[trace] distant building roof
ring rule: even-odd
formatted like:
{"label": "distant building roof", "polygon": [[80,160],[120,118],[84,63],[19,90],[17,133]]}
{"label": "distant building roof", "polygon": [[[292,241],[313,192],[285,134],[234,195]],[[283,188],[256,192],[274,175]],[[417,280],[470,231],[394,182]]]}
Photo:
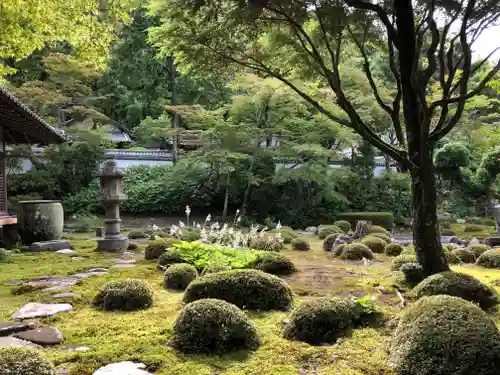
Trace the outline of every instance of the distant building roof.
{"label": "distant building roof", "polygon": [[54,143],[61,143],[66,141],[63,132],[51,126],[34,113],[17,99],[14,95],[4,88],[0,86],[0,124],[4,129],[4,140],[6,143],[19,144],[35,144],[46,145]]}

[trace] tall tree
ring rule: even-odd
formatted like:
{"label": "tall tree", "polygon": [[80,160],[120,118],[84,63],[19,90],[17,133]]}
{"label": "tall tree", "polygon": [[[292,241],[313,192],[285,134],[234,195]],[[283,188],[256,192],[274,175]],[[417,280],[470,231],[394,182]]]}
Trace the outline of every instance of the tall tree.
{"label": "tall tree", "polygon": [[[500,3],[492,0],[395,0],[391,1],[345,0],[195,0],[191,1],[169,0],[154,0],[151,9],[153,13],[162,16],[163,24],[151,32],[152,39],[165,55],[174,53],[180,64],[187,62],[208,67],[240,66],[275,78],[290,86],[296,93],[331,119],[354,130],[374,146],[395,160],[411,173],[414,216],[413,229],[417,258],[427,275],[449,270],[439,238],[436,185],[433,162],[433,153],[437,142],[452,130],[462,116],[467,100],[479,94],[500,69],[500,61],[493,66],[475,86],[469,88],[469,79],[488,59],[473,62],[471,47],[484,30],[496,22],[500,16]],[[343,72],[347,54],[355,54],[348,45],[355,45],[358,56],[363,60],[363,69],[374,99],[390,118],[398,142],[394,145],[388,143],[358,110],[354,98],[348,96],[344,88]],[[391,100],[387,101],[381,95],[372,71],[373,47],[381,52],[395,82]],[[329,103],[316,101],[309,92],[294,84],[293,76],[315,78],[332,91],[336,106],[343,111],[341,117],[329,109]],[[427,97],[429,86],[435,81],[439,82],[441,97],[433,101]]]}
{"label": "tall tree", "polygon": [[97,0],[93,1],[83,0],[64,1],[60,0],[2,0],[0,4],[0,25],[2,30],[0,48],[0,77],[15,72],[14,63],[45,47],[65,43],[71,47],[75,56],[99,65],[105,62],[110,41],[115,37],[116,28],[124,21],[128,20],[128,13],[132,6],[132,0]]}

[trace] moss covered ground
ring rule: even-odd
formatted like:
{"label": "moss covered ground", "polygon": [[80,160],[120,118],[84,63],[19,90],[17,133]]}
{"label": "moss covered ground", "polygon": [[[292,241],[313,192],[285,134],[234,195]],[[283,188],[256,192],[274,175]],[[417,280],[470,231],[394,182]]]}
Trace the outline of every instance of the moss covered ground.
{"label": "moss covered ground", "polygon": [[[145,242],[138,246],[136,267],[123,269],[110,269],[109,275],[87,278],[71,289],[82,297],[72,302],[73,312],[60,314],[51,318],[41,319],[40,323],[58,328],[64,335],[64,342],[59,346],[43,349],[43,355],[53,361],[59,368],[69,370],[71,375],[90,375],[99,367],[116,361],[129,360],[145,363],[148,370],[158,375],[238,375],[269,374],[276,375],[317,374],[356,375],[393,374],[387,365],[387,347],[390,331],[385,327],[356,329],[350,337],[342,339],[335,345],[314,347],[307,344],[285,340],[281,336],[284,321],[289,314],[282,312],[247,312],[257,328],[262,340],[262,346],[254,353],[237,353],[220,357],[181,355],[169,346],[174,322],[182,307],[182,293],[164,290],[162,286],[163,276],[154,262],[142,259]],[[361,262],[345,262],[323,252],[321,241],[307,237],[313,247],[311,252],[292,251],[289,245],[282,253],[294,261],[300,272],[283,278],[290,284],[295,294],[295,303],[318,296],[360,296],[369,294],[377,296],[377,306],[390,318],[401,310],[393,285],[394,277],[390,271],[390,258],[382,254],[376,254],[376,258],[367,267]],[[54,302],[48,293],[33,292],[14,296],[11,291],[14,286],[7,284],[8,280],[27,280],[34,277],[49,275],[67,275],[95,267],[109,267],[118,255],[95,253],[95,242],[78,235],[71,240],[72,246],[84,260],[72,260],[71,256],[48,253],[23,254],[18,256],[11,256],[8,263],[0,263],[0,321],[9,321],[9,316],[26,302]],[[153,307],[147,310],[134,312],[103,312],[92,307],[90,302],[101,286],[109,281],[136,277],[145,280],[155,289],[155,301]],[[472,265],[454,267],[454,270],[471,274],[500,291],[496,284],[500,279],[500,270],[483,269]],[[82,352],[67,350],[77,346],[87,346],[90,350]],[[500,322],[500,314],[495,320]]]}

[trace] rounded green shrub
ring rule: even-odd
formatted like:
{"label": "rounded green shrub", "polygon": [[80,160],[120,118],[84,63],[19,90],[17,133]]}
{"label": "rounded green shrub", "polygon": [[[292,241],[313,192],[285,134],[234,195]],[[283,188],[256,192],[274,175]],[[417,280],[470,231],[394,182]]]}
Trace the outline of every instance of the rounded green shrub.
{"label": "rounded green shrub", "polygon": [[416,258],[417,257],[413,254],[402,254],[400,255],[395,257],[392,261],[391,270],[394,271],[399,271],[404,263],[413,263],[417,261]]}
{"label": "rounded green shrub", "polygon": [[186,229],[182,229],[181,238],[182,242],[183,241],[191,242],[199,240],[201,237],[201,230],[197,228],[190,228]]}
{"label": "rounded green shrub", "polygon": [[327,236],[323,241],[323,248],[325,252],[333,251],[332,250],[333,244],[334,244],[338,236],[339,236],[343,235],[339,233],[335,233]]}
{"label": "rounded green shrub", "polygon": [[[284,244],[288,244],[292,243],[293,240],[298,237],[298,235],[292,228],[285,226],[281,228],[280,228],[279,232],[280,232]],[[268,232],[274,234],[278,231],[275,229],[272,230]]]}
{"label": "rounded green shrub", "polygon": [[474,254],[475,258],[477,258],[485,252],[491,249],[490,248],[488,245],[482,244],[472,244],[474,245],[470,245],[466,248]]}
{"label": "rounded green shrub", "polygon": [[157,240],[153,242],[149,243],[145,250],[145,260],[156,260],[171,247],[175,244],[182,242],[178,239],[172,238]]}
{"label": "rounded green shrub", "polygon": [[148,235],[145,233],[141,231],[132,231],[128,234],[128,238],[131,239],[137,239],[148,238]]}
{"label": "rounded green shrub", "polygon": [[476,261],[476,265],[481,266],[487,268],[500,268],[500,250],[496,249],[494,249],[486,251],[479,256]]}
{"label": "rounded green shrub", "polygon": [[449,264],[458,264],[461,262],[458,256],[453,253],[454,250],[451,251],[444,248],[444,254]]}
{"label": "rounded green shrub", "polygon": [[367,236],[372,237],[376,237],[381,239],[385,241],[386,244],[391,243],[391,240],[389,236],[383,233],[374,232],[376,233],[371,233]]}
{"label": "rounded green shrub", "polygon": [[360,242],[366,246],[374,253],[384,253],[386,245],[387,245],[386,241],[380,238],[371,236],[365,236]]}
{"label": "rounded green shrub", "polygon": [[214,273],[227,271],[231,270],[231,267],[229,265],[213,263],[206,266],[201,273],[202,276],[206,274],[209,274]]}
{"label": "rounded green shrub", "polygon": [[481,232],[483,229],[484,228],[479,225],[471,224],[467,224],[464,229],[465,234],[466,233],[475,232]]}
{"label": "rounded green shrub", "polygon": [[424,280],[425,276],[423,271],[423,267],[417,262],[409,262],[411,263],[406,263],[401,266],[400,271],[403,273],[405,282],[412,286],[417,284]]}
{"label": "rounded green shrub", "polygon": [[318,235],[319,239],[325,239],[328,235],[336,233],[344,234],[343,230],[340,228],[334,225],[320,225],[318,229]]}
{"label": "rounded green shrub", "polygon": [[462,273],[448,271],[429,276],[415,287],[411,293],[417,298],[427,296],[444,294],[462,298],[477,304],[483,309],[488,309],[498,304],[498,298],[495,291],[482,283],[477,279],[469,275]]}
{"label": "rounded green shrub", "polygon": [[203,299],[187,304],[183,309],[174,324],[172,346],[181,353],[188,354],[214,354],[219,355],[240,350],[256,350],[261,344],[255,327],[248,317],[235,305],[222,300],[214,299]]}
{"label": "rounded green shrub", "polygon": [[276,276],[256,270],[233,270],[203,276],[193,281],[186,290],[184,296],[184,302],[188,303],[199,299],[212,298],[221,299],[234,304],[238,307],[253,310],[287,310],[291,306],[292,300],[292,292],[288,284]]}
{"label": "rounded green shrub", "polygon": [[370,228],[370,234],[378,233],[385,234],[383,235],[389,236],[390,234],[388,230],[381,226],[376,225],[372,225]]}
{"label": "rounded green shrub", "polygon": [[339,220],[334,222],[334,225],[340,228],[344,233],[348,233],[351,229],[351,223],[350,225],[349,221],[343,220]]}
{"label": "rounded green shrub", "polygon": [[397,243],[390,243],[386,245],[384,251],[385,254],[391,256],[396,256],[400,255],[403,251],[404,250],[403,246]]}
{"label": "rounded green shrub", "polygon": [[153,290],[145,281],[130,279],[111,282],[103,286],[93,300],[93,305],[102,309],[110,311],[114,310],[131,311],[149,308],[153,303]]}
{"label": "rounded green shrub", "polygon": [[332,251],[334,256],[340,257],[342,254],[347,244],[339,244]]}
{"label": "rounded green shrub", "polygon": [[34,350],[28,350],[18,347],[8,347],[4,348],[0,348],[0,375],[52,375],[56,374],[55,368],[51,362],[43,358],[40,353]]}
{"label": "rounded green shrub", "polygon": [[171,289],[180,290],[184,290],[192,281],[198,277],[198,273],[195,267],[191,265],[184,263],[178,264],[173,264],[165,271],[163,283],[164,288]]}
{"label": "rounded green shrub", "polygon": [[471,303],[460,298],[444,295],[439,295],[423,298],[411,306],[402,314],[391,341],[389,362],[394,371],[400,375],[497,375],[500,364],[500,335],[496,326],[486,313]]}
{"label": "rounded green shrub", "polygon": [[442,228],[440,232],[441,235],[444,236],[456,236],[456,233],[451,229]]}
{"label": "rounded green shrub", "polygon": [[299,251],[310,251],[311,249],[309,242],[305,241],[306,240],[298,239],[299,238],[292,240],[292,249]]}
{"label": "rounded green shrub", "polygon": [[348,260],[362,260],[363,258],[370,259],[374,258],[373,252],[364,244],[357,242],[346,244],[340,256],[341,259]]}
{"label": "rounded green shrub", "polygon": [[256,269],[261,271],[275,275],[288,275],[293,273],[297,271],[297,270],[293,262],[283,255],[279,253],[273,252],[266,252],[258,255],[256,260],[250,264],[250,268]]}
{"label": "rounded green shrub", "polygon": [[452,254],[459,258],[460,262],[463,263],[474,263],[476,259],[475,260],[475,256],[473,252],[467,249],[463,248],[458,248],[454,250],[453,249]]}
{"label": "rounded green shrub", "polygon": [[301,303],[292,313],[290,317],[289,322],[285,327],[283,335],[286,339],[301,341],[314,345],[318,345],[326,343],[333,344],[341,337],[352,327],[359,316],[355,302],[346,299],[334,298],[318,298]]}
{"label": "rounded green shrub", "polygon": [[8,259],[8,254],[6,250],[2,248],[0,248],[0,262],[6,262]]}
{"label": "rounded green shrub", "polygon": [[159,238],[167,238],[168,236],[168,234],[161,230],[157,230],[159,231],[155,231],[150,234],[149,237],[150,240],[155,240]]}
{"label": "rounded green shrub", "polygon": [[173,264],[182,263],[187,263],[180,255],[174,252],[170,251],[167,251],[160,255],[158,259],[158,268],[163,268],[163,269],[167,268]]}
{"label": "rounded green shrub", "polygon": [[481,221],[482,225],[487,226],[494,227],[496,226],[496,222],[495,219],[487,218],[483,218]]}
{"label": "rounded green shrub", "polygon": [[283,247],[283,243],[279,241],[279,239],[274,235],[265,235],[261,236],[257,236],[251,239],[250,244],[249,242],[249,247],[256,250],[268,251],[272,251],[276,252],[280,251]]}

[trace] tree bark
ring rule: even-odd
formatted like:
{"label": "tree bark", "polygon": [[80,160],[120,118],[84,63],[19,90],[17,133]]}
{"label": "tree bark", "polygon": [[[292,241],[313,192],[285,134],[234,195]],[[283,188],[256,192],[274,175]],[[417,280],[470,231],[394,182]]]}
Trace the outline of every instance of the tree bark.
{"label": "tree bark", "polygon": [[437,197],[436,180],[432,157],[432,149],[428,146],[423,148],[426,154],[420,155],[421,164],[411,169],[412,187],[413,219],[413,236],[417,260],[421,264],[426,275],[430,275],[450,270],[440,241],[439,224],[437,214]]}

